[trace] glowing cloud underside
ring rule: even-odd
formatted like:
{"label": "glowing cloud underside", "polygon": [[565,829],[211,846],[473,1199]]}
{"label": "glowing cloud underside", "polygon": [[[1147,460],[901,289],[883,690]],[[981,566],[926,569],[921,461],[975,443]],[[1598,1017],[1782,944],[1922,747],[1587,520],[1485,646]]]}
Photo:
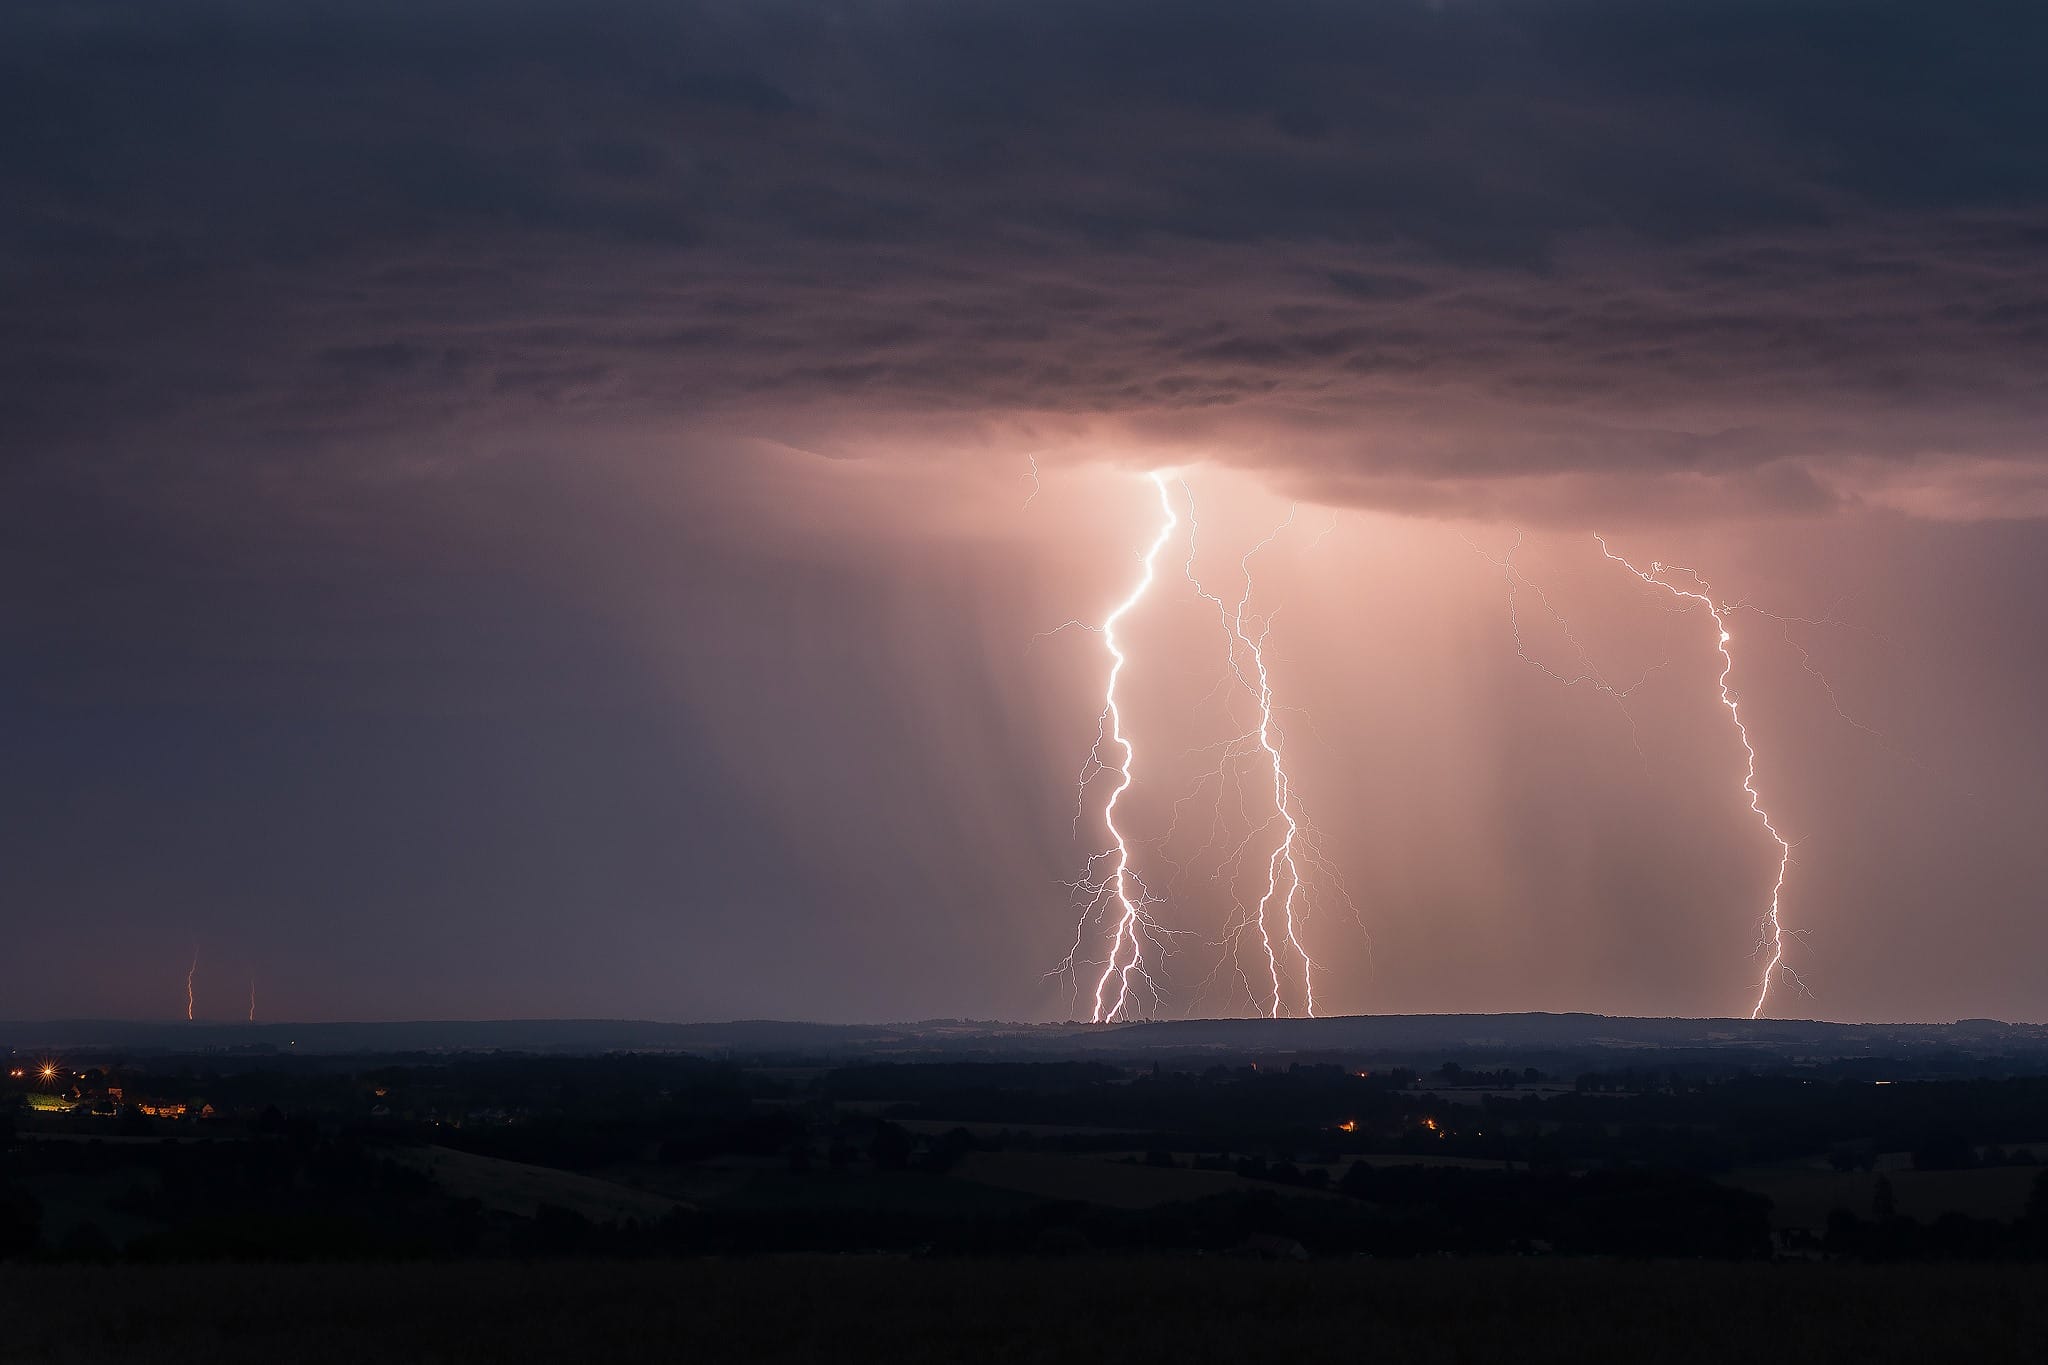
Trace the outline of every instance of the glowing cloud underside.
{"label": "glowing cloud underside", "polygon": [[[1706,608],[1715,628],[1722,665],[1717,681],[1721,704],[1727,709],[1748,760],[1741,786],[1763,829],[1779,848],[1779,860],[1767,910],[1762,918],[1757,956],[1767,957],[1750,1017],[1760,1018],[1775,979],[1781,970],[1798,985],[1798,978],[1785,963],[1787,933],[1781,920],[1781,902],[1789,870],[1791,847],[1763,807],[1757,785],[1757,755],[1742,717],[1738,697],[1730,690],[1729,679],[1735,665],[1725,608],[1711,597],[1711,586],[1693,569],[1654,562],[1647,572],[1611,550],[1600,536],[1595,536],[1604,555],[1645,582],[1678,598],[1699,603]],[[1682,574],[1696,584],[1696,590],[1680,587],[1659,576],[1666,573]]]}

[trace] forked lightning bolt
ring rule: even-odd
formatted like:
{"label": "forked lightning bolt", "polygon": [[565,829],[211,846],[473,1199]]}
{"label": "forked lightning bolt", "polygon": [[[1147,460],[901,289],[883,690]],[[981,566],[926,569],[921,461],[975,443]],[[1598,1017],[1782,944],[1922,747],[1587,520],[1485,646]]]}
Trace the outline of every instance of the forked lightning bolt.
{"label": "forked lightning bolt", "polygon": [[[1711,586],[1693,569],[1653,562],[1647,572],[1611,550],[1602,537],[1595,536],[1604,555],[1643,581],[1676,597],[1705,605],[1717,633],[1717,648],[1724,662],[1717,680],[1721,704],[1727,709],[1746,754],[1747,764],[1742,785],[1751,809],[1779,851],[1777,872],[1761,927],[1758,956],[1768,955],[1750,1017],[1760,1018],[1777,974],[1783,969],[1797,984],[1798,978],[1785,964],[1786,932],[1781,919],[1781,902],[1790,864],[1791,847],[1764,808],[1757,787],[1757,755],[1741,715],[1739,699],[1730,689],[1729,680],[1733,670],[1732,637],[1726,617],[1728,609],[1711,597]],[[1697,590],[1680,587],[1659,576],[1668,572],[1685,575],[1697,586]]]}
{"label": "forked lightning bolt", "polygon": [[[1242,591],[1234,608],[1203,587],[1194,570],[1196,522],[1192,492],[1183,486],[1190,514],[1189,556],[1185,571],[1196,592],[1215,607],[1225,635],[1229,671],[1254,699],[1259,713],[1256,726],[1222,747],[1225,768],[1250,740],[1266,757],[1273,794],[1274,818],[1283,823],[1285,831],[1268,856],[1265,888],[1255,908],[1237,918],[1225,937],[1234,956],[1238,938],[1251,927],[1257,928],[1272,988],[1265,1014],[1278,1018],[1283,1008],[1280,953],[1275,944],[1271,914],[1274,898],[1280,898],[1285,921],[1283,938],[1301,960],[1306,1013],[1314,1016],[1313,961],[1301,946],[1294,921],[1294,904],[1303,880],[1292,852],[1301,827],[1292,810],[1291,790],[1273,720],[1273,690],[1263,651],[1271,620],[1261,621],[1255,634],[1248,630],[1248,615],[1253,592],[1252,559],[1292,524],[1293,510],[1275,530],[1247,551],[1240,561]],[[1246,845],[1273,822],[1269,820],[1255,826],[1224,866],[1235,863]],[[1241,648],[1250,659],[1249,675],[1238,659]],[[1222,768],[1218,769],[1219,799],[1222,791]]]}
{"label": "forked lightning bolt", "polygon": [[[1159,943],[1165,933],[1146,910],[1154,901],[1133,869],[1130,842],[1116,821],[1119,802],[1134,783],[1135,747],[1125,730],[1118,687],[1127,658],[1116,634],[1119,623],[1144,599],[1154,583],[1158,558],[1179,524],[1163,470],[1147,475],[1157,494],[1162,521],[1154,538],[1141,557],[1141,575],[1126,597],[1096,627],[1110,660],[1097,736],[1079,779],[1077,801],[1085,804],[1093,778],[1112,773],[1114,784],[1101,812],[1110,847],[1092,856],[1073,888],[1084,902],[1073,945],[1061,971],[1076,973],[1089,923],[1114,919],[1107,956],[1095,986],[1091,1018],[1096,1023],[1132,1017],[1140,989],[1156,1004],[1159,990],[1143,958],[1147,943]],[[1113,764],[1104,757],[1105,744],[1121,754]],[[1098,877],[1097,868],[1108,863],[1108,875]]]}
{"label": "forked lightning bolt", "polygon": [[[1302,1014],[1316,1014],[1316,963],[1304,942],[1304,928],[1318,894],[1328,892],[1357,911],[1340,878],[1320,852],[1317,831],[1301,805],[1285,756],[1285,739],[1267,653],[1274,613],[1255,613],[1253,561],[1293,525],[1295,511],[1239,558],[1240,589],[1233,604],[1205,588],[1194,571],[1198,525],[1193,494],[1183,480],[1179,485],[1187,505],[1188,542],[1184,574],[1199,596],[1215,609],[1225,644],[1226,715],[1239,689],[1256,707],[1256,720],[1213,748],[1222,754],[1216,767],[1174,805],[1174,823],[1163,838],[1141,847],[1161,849],[1174,839],[1183,807],[1213,779],[1217,791],[1208,840],[1194,857],[1204,859],[1233,821],[1243,824],[1243,834],[1213,868],[1211,879],[1229,886],[1235,903],[1216,972],[1234,965],[1254,1011],[1279,1018],[1297,1001]],[[1150,910],[1168,897],[1154,892],[1135,868],[1134,842],[1119,820],[1120,804],[1135,783],[1136,751],[1126,725],[1119,688],[1128,656],[1118,628],[1155,587],[1160,557],[1180,526],[1166,470],[1147,475],[1157,495],[1160,520],[1151,542],[1140,552],[1138,580],[1098,626],[1070,620],[1057,629],[1077,627],[1100,634],[1110,661],[1095,740],[1077,781],[1076,828],[1089,809],[1092,783],[1107,775],[1113,786],[1099,813],[1108,845],[1090,857],[1080,877],[1068,884],[1080,906],[1072,945],[1057,972],[1078,985],[1091,930],[1106,934],[1108,947],[1095,983],[1090,1016],[1096,1023],[1125,1019],[1162,1004],[1161,980],[1147,950],[1166,952],[1173,937],[1189,931],[1165,928]],[[1255,904],[1235,896],[1244,861],[1256,845],[1265,864]],[[1263,963],[1264,988],[1254,987],[1243,957],[1254,930]],[[1246,772],[1256,762],[1263,815],[1247,815]],[[1224,814],[1229,792],[1238,794],[1235,816]],[[1178,878],[1187,865],[1161,853]],[[1318,546],[1334,527],[1334,520],[1308,546]]]}
{"label": "forked lightning bolt", "polygon": [[[1225,934],[1223,965],[1235,966],[1255,1009],[1274,1018],[1286,1012],[1283,958],[1300,962],[1303,1013],[1315,1014],[1315,963],[1302,941],[1301,930],[1311,905],[1311,872],[1320,873],[1347,905],[1351,899],[1316,847],[1312,823],[1303,812],[1283,755],[1285,735],[1275,716],[1277,705],[1266,655],[1273,615],[1254,616],[1252,560],[1292,525],[1294,512],[1240,558],[1241,591],[1234,607],[1203,586],[1194,570],[1198,524],[1193,495],[1183,482],[1190,523],[1186,576],[1199,596],[1215,608],[1224,636],[1228,668],[1222,684],[1235,680],[1257,705],[1257,723],[1220,745],[1218,766],[1175,806],[1176,825],[1181,808],[1212,779],[1217,785],[1210,840],[1196,856],[1203,856],[1214,843],[1226,791],[1237,790],[1241,816],[1244,791],[1234,765],[1257,753],[1270,780],[1272,814],[1258,821],[1247,820],[1248,832],[1215,868],[1212,876],[1235,885],[1235,870],[1251,843],[1278,824],[1282,832],[1267,856],[1263,891],[1254,908],[1239,907]],[[1257,929],[1271,989],[1262,1008],[1238,957],[1242,939],[1253,927]],[[1311,549],[1329,534],[1327,529],[1312,542]]]}
{"label": "forked lightning bolt", "polygon": [[[1285,826],[1285,834],[1268,858],[1266,889],[1257,906],[1257,921],[1270,959],[1274,953],[1268,918],[1273,901],[1278,897],[1286,941],[1302,962],[1305,1014],[1314,1016],[1314,964],[1298,937],[1295,906],[1303,881],[1293,853],[1300,826],[1292,810],[1289,781],[1273,726],[1273,691],[1263,649],[1271,621],[1262,624],[1256,638],[1246,632],[1246,613],[1253,589],[1250,561],[1260,547],[1254,547],[1243,559],[1243,590],[1231,625],[1236,638],[1248,651],[1255,670],[1259,713],[1258,741],[1270,761],[1275,809]],[[1272,1011],[1276,1018],[1282,1009],[1280,983],[1276,963]]]}

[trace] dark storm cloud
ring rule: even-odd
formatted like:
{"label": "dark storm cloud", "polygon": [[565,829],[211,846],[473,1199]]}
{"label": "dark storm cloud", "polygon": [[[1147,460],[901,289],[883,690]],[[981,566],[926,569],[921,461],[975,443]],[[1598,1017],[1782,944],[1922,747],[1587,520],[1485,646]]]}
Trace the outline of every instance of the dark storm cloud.
{"label": "dark storm cloud", "polygon": [[0,413],[34,456],[204,446],[276,449],[554,414],[600,421],[721,412],[763,436],[800,409],[872,426],[885,415],[1068,415],[1278,465],[1323,491],[1417,503],[1385,480],[1434,480],[1453,503],[1496,475],[1734,476],[1731,504],[1861,496],[1855,481],[1773,463],[1971,456],[2025,482],[2048,357],[2048,89],[2034,77],[2048,16],[2032,5],[1625,3],[1621,0],[1340,4],[543,5],[427,3],[24,4],[0,18],[0,279],[7,311]]}
{"label": "dark storm cloud", "polygon": [[[1756,835],[1734,791],[1696,618],[1664,617],[1608,574],[1582,529],[1705,567],[1725,592],[1802,615],[1833,602],[1901,648],[1830,630],[1813,656],[1746,627],[1739,683],[1763,730],[1763,778],[1801,848],[1794,907],[1832,1016],[2041,1010],[2039,630],[2048,362],[2048,90],[2035,73],[2048,19],[2040,6],[1685,0],[670,3],[666,0],[20,0],[0,7],[0,573],[1,889],[16,958],[97,966],[23,978],[24,1013],[181,1011],[189,957],[263,965],[265,996],[312,1015],[638,1013],[865,1017],[1064,1008],[1037,975],[1072,947],[1073,779],[1101,703],[1099,640],[1033,635],[1114,598],[1149,503],[1137,482],[1059,460],[1181,464],[1221,571],[1299,495],[1502,526],[1309,513],[1261,565],[1260,601],[1283,602],[1286,689],[1318,718],[1302,761],[1391,969],[1341,975],[1344,1008],[1728,1007],[1709,978],[1747,969]],[[1536,679],[1512,649],[1494,566],[1519,523],[1541,523],[1517,563],[1547,586],[1604,668],[1673,662],[1645,692],[1641,752],[1601,699]],[[1132,620],[1148,756],[1197,739],[1215,620],[1185,591]],[[1929,766],[1900,781],[1828,707],[1802,660]],[[1178,789],[1148,768],[1132,814]]]}

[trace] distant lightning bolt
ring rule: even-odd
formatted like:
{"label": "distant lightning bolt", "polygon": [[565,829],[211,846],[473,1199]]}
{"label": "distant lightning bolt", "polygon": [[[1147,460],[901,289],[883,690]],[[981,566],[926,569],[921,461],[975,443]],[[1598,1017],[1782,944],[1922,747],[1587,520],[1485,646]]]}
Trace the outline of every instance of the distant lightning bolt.
{"label": "distant lightning bolt", "polygon": [[[1761,928],[1758,956],[1769,953],[1750,1018],[1760,1018],[1772,984],[1781,968],[1797,983],[1798,976],[1784,966],[1786,933],[1781,920],[1781,901],[1790,863],[1791,847],[1763,807],[1756,784],[1757,755],[1741,715],[1738,697],[1730,690],[1729,679],[1733,669],[1732,638],[1726,617],[1730,609],[1712,599],[1710,585],[1693,569],[1654,562],[1646,572],[1611,550],[1598,535],[1594,536],[1604,555],[1643,581],[1676,597],[1705,605],[1714,624],[1723,665],[1717,681],[1721,703],[1729,713],[1748,759],[1742,786],[1751,809],[1780,852],[1777,873]],[[1679,587],[1658,576],[1668,571],[1688,576],[1698,587],[1697,591]]]}
{"label": "distant lightning bolt", "polygon": [[249,987],[248,1022],[255,1023],[256,1013],[256,981],[252,974]]}
{"label": "distant lightning bolt", "polygon": [[186,980],[187,1010],[187,1021],[193,1020],[195,1011],[195,980],[199,957],[198,950],[195,946],[192,956]]}
{"label": "distant lightning bolt", "polygon": [[1040,478],[1035,456],[1028,456],[1029,468],[1027,474],[1020,476],[1029,480],[1031,488],[1020,509],[1024,510],[1028,508],[1038,495],[1041,487]]}
{"label": "distant lightning bolt", "polygon": [[[1061,970],[1075,972],[1089,921],[1116,916],[1108,954],[1095,987],[1091,1019],[1103,1023],[1132,1015],[1137,984],[1157,1002],[1158,988],[1144,962],[1145,943],[1158,941],[1164,933],[1145,909],[1154,900],[1131,868],[1130,844],[1117,822],[1118,803],[1134,782],[1135,747],[1126,733],[1117,689],[1127,657],[1117,637],[1117,626],[1145,597],[1154,583],[1158,557],[1180,523],[1169,495],[1165,470],[1147,475],[1156,492],[1163,521],[1142,557],[1140,578],[1123,600],[1095,627],[1111,660],[1096,740],[1077,783],[1077,800],[1084,803],[1093,778],[1113,772],[1115,783],[1101,813],[1111,846],[1091,858],[1074,888],[1085,902],[1073,946]],[[1104,759],[1105,743],[1121,752],[1115,764]],[[1109,862],[1109,873],[1098,881],[1096,867]]]}

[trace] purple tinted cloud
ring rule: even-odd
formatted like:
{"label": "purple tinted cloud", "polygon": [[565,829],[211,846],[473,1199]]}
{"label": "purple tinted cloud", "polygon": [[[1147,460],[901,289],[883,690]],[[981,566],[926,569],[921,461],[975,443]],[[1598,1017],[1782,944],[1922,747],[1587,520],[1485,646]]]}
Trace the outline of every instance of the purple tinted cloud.
{"label": "purple tinted cloud", "polygon": [[314,445],[528,421],[718,420],[750,434],[887,429],[891,421],[1072,422],[1282,470],[1321,495],[1420,508],[1546,501],[1516,480],[1621,477],[1651,508],[1715,490],[1706,507],[1807,509],[1895,492],[1890,465],[1967,458],[2031,489],[2048,327],[2048,171],[2033,152],[2048,104],[2025,64],[2048,23],[2025,7],[1545,3],[1525,4],[749,7],[183,4],[16,7],[5,20],[0,145],[8,317],[0,410],[40,455],[101,451],[146,429],[159,448]]}

